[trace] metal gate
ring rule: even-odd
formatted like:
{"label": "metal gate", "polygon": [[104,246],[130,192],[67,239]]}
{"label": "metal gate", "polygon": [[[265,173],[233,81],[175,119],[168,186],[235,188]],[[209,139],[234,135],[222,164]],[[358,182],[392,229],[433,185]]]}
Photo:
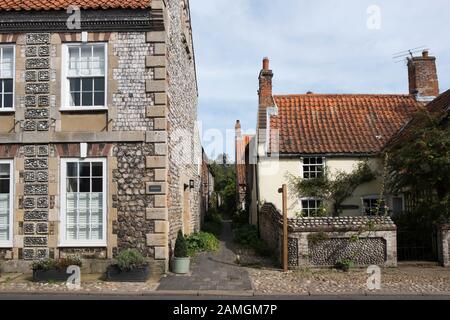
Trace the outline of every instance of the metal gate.
{"label": "metal gate", "polygon": [[397,256],[399,261],[437,261],[437,233],[435,228],[430,230],[422,229],[399,229],[397,232]]}

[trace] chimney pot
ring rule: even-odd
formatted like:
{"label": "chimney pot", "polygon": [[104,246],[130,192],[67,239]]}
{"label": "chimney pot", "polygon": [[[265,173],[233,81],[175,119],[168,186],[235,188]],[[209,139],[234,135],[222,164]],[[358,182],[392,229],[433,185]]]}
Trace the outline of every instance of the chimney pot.
{"label": "chimney pot", "polygon": [[424,58],[428,58],[429,56],[429,51],[428,50],[424,50],[422,53],[422,57]]}
{"label": "chimney pot", "polygon": [[265,57],[263,60],[263,70],[269,70],[270,61],[268,57]]}

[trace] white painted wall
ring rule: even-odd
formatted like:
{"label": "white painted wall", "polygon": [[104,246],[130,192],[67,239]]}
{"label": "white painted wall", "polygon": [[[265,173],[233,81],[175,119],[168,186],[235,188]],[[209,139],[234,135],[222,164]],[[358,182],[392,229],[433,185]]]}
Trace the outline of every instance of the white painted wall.
{"label": "white painted wall", "polygon": [[[260,206],[265,202],[272,202],[280,211],[282,206],[282,198],[278,191],[282,184],[289,184],[288,173],[292,174],[296,176],[301,176],[303,163],[300,157],[298,158],[261,158],[257,167],[259,179]],[[363,184],[356,189],[353,196],[344,201],[343,205],[357,205],[360,209],[350,210],[344,210],[343,215],[350,216],[361,215],[362,209],[362,196],[379,195],[382,187],[381,179],[383,171],[382,160],[375,158],[370,159],[354,157],[331,157],[326,159],[325,164],[332,174],[341,171],[349,173],[353,171],[359,162],[369,160],[369,165],[379,173],[379,178],[369,183]],[[295,217],[296,213],[301,212],[301,207],[299,199],[288,186],[289,195],[288,200],[288,211],[290,217]]]}

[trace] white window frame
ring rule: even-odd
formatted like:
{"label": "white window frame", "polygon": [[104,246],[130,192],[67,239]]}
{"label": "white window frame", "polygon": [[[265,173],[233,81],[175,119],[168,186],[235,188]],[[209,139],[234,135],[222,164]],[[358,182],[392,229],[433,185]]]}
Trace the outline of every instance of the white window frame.
{"label": "white window frame", "polygon": [[[59,247],[107,247],[107,226],[108,222],[107,217],[107,201],[108,197],[107,182],[107,158],[61,158],[60,194],[60,228]],[[103,211],[102,219],[103,223],[102,228],[102,240],[66,240],[66,205],[67,195],[66,197],[67,189],[66,183],[67,173],[67,163],[74,162],[80,163],[87,162],[103,162],[103,193],[104,195],[102,199]]]}
{"label": "white window frame", "polygon": [[304,168],[305,164],[304,163],[304,159],[307,158],[322,158],[323,165],[323,174],[325,174],[326,166],[326,159],[325,157],[317,156],[306,156],[301,158],[300,173],[301,180],[302,179],[307,179],[305,180],[313,179],[315,178],[304,178],[304,172],[305,174]]}
{"label": "white window frame", "polygon": [[9,202],[10,206],[9,211],[9,240],[5,241],[0,241],[0,248],[12,248],[13,246],[13,242],[14,234],[13,236],[14,214],[14,180],[14,161],[12,160],[8,160],[0,159],[0,164],[9,164],[10,166],[10,189]]}
{"label": "white window frame", "polygon": [[[379,196],[381,195],[369,195],[361,197],[361,213],[365,216],[372,216],[367,214],[365,205],[364,204],[364,200],[375,200],[379,201],[380,199],[381,198],[386,206],[387,206],[387,201],[386,197],[382,198]],[[388,212],[383,212],[383,214],[390,213]]]}
{"label": "white window frame", "polygon": [[[3,105],[0,109],[0,113],[4,113],[13,112],[15,111],[15,83],[16,63],[16,50],[15,45],[10,45],[6,44],[4,45],[0,45],[0,48],[12,48],[13,50],[13,65],[12,78],[13,84],[12,93],[13,95],[12,100],[13,98],[12,104],[12,108],[4,108]],[[1,81],[4,78],[0,78]],[[0,97],[1,100],[3,98],[1,97]],[[2,53],[1,51],[0,54]],[[1,86],[1,82],[0,84]]]}
{"label": "white window frame", "polygon": [[[61,104],[60,111],[78,111],[101,110],[107,110],[108,108],[108,65],[108,44],[104,42],[89,42],[87,43],[68,43],[62,44],[62,52],[61,83]],[[105,105],[103,106],[70,106],[70,85],[67,77],[69,66],[69,48],[72,47],[92,46],[95,45],[102,45],[104,48],[104,83],[105,95],[104,99]]]}
{"label": "white window frame", "polygon": [[[304,211],[303,205],[303,201],[321,201],[323,206],[324,204],[324,200],[320,198],[308,197],[304,197],[306,198],[300,198],[300,208],[302,215],[303,213],[303,209]],[[308,214],[307,218],[308,217],[313,217]],[[317,209],[319,209],[318,207]]]}

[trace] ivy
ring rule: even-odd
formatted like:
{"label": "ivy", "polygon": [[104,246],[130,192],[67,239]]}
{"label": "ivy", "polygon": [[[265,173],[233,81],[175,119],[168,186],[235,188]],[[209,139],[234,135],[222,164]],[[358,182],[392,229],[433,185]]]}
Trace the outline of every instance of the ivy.
{"label": "ivy", "polygon": [[[322,177],[310,179],[303,179],[291,174],[287,176],[291,189],[294,190],[294,194],[299,198],[304,197],[321,198],[331,203],[333,208],[332,216],[339,216],[342,203],[349,197],[350,197],[359,185],[370,182],[376,179],[376,175],[366,161],[358,164],[356,168],[353,172],[349,173],[341,171],[337,172],[333,177],[326,168]],[[321,211],[321,216],[323,212]]]}

